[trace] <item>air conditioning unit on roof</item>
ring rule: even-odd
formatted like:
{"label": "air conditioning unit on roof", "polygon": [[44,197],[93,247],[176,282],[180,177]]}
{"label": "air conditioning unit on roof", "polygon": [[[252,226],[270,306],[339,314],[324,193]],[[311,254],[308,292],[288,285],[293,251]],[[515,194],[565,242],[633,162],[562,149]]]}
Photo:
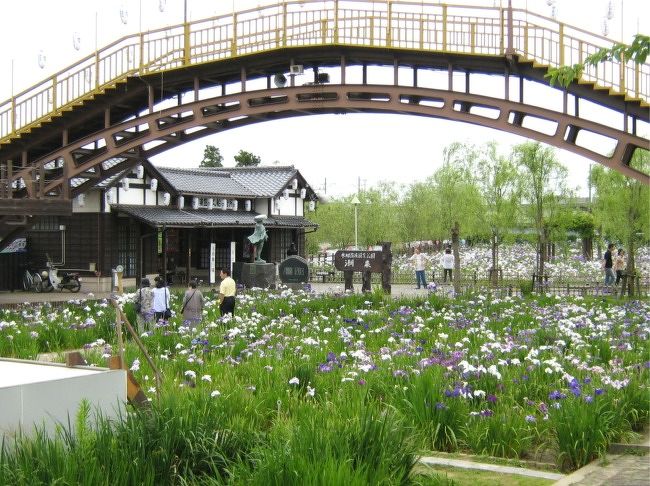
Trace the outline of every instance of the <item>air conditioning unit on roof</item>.
{"label": "air conditioning unit on roof", "polygon": [[304,65],[290,65],[290,68],[289,73],[292,75],[302,75],[304,71],[303,66]]}

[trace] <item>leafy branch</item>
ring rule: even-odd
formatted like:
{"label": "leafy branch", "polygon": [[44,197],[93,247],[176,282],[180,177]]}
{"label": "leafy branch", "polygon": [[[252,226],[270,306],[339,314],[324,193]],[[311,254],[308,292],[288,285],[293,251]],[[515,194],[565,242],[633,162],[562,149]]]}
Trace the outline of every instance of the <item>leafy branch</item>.
{"label": "leafy branch", "polygon": [[578,80],[586,67],[594,67],[603,62],[615,60],[621,62],[625,62],[625,60],[631,60],[638,64],[644,64],[650,52],[650,36],[637,34],[630,45],[619,43],[614,44],[611,48],[603,48],[587,57],[583,64],[575,64],[572,66],[561,66],[557,68],[550,68],[548,72],[545,76],[549,81],[552,86],[558,84],[563,87],[567,87],[574,81]]}

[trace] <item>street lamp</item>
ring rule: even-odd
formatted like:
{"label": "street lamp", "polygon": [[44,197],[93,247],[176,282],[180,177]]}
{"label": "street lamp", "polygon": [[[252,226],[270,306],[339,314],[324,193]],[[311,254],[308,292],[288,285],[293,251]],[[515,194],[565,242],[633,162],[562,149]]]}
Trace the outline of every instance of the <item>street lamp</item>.
{"label": "street lamp", "polygon": [[360,203],[360,201],[356,195],[355,195],[351,202],[354,206],[354,217],[355,239],[355,249],[358,249],[358,207]]}

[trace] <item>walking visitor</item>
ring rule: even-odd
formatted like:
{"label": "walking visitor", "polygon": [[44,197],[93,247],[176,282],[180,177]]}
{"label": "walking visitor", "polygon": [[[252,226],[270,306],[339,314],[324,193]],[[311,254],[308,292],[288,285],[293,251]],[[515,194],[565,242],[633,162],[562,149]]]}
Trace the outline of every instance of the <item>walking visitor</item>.
{"label": "walking visitor", "polygon": [[618,253],[614,261],[613,268],[615,272],[616,276],[615,285],[618,285],[622,277],[626,267],[626,253],[623,248],[619,248]]}
{"label": "walking visitor", "polygon": [[608,286],[612,285],[615,281],[615,275],[613,269],[613,253],[615,246],[613,243],[610,243],[604,255],[603,262],[603,267],[605,275],[604,285]]}
{"label": "walking visitor", "polygon": [[452,282],[452,272],[454,265],[455,260],[451,248],[445,248],[445,252],[441,258],[441,264],[443,268],[443,282],[447,282],[447,276],[449,276],[449,281]]}
{"label": "walking visitor", "polygon": [[196,280],[191,280],[188,285],[188,288],[185,293],[181,310],[182,316],[183,314],[184,324],[194,330],[201,321],[204,304],[204,298],[200,290],[197,289],[197,284]]}
{"label": "walking visitor", "polygon": [[164,278],[159,278],[156,282],[156,287],[152,290],[153,296],[153,302],[152,306],[154,314],[155,321],[165,320],[172,316],[169,309],[170,295],[168,288],[165,285]]}
{"label": "walking visitor", "polygon": [[153,295],[152,290],[150,287],[150,280],[144,277],[141,281],[141,286],[136,293],[135,302],[136,315],[137,329],[140,334],[149,330],[149,326],[154,316],[152,305],[153,305]]}
{"label": "walking visitor", "polygon": [[230,271],[223,267],[220,271],[220,278],[222,279],[219,290],[219,299],[220,305],[219,305],[221,316],[228,314],[230,314],[234,317],[236,287],[235,281],[230,276]]}

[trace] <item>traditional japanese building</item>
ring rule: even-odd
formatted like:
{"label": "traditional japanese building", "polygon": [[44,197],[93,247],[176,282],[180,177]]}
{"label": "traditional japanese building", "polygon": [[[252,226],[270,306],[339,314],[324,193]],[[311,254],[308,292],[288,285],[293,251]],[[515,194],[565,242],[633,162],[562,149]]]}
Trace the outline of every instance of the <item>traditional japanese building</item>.
{"label": "traditional japanese building", "polygon": [[143,276],[157,274],[166,275],[169,283],[185,283],[190,277],[209,282],[211,246],[215,245],[214,257],[216,267],[236,267],[236,262],[252,261],[251,247],[247,239],[254,229],[254,217],[260,214],[267,215],[265,225],[269,238],[260,256],[268,262],[278,262],[286,257],[286,252],[292,242],[297,246],[299,254],[304,255],[305,233],[318,228],[305,217],[315,207],[318,197],[299,171],[292,166],[264,166],[237,168],[191,169],[157,167],[146,161],[132,170],[105,181],[73,201],[73,214],[69,217],[38,217],[26,235],[29,258],[37,266],[44,265],[47,258],[64,268],[87,271],[100,288],[110,287],[112,270],[121,264],[126,285],[136,285]]}

